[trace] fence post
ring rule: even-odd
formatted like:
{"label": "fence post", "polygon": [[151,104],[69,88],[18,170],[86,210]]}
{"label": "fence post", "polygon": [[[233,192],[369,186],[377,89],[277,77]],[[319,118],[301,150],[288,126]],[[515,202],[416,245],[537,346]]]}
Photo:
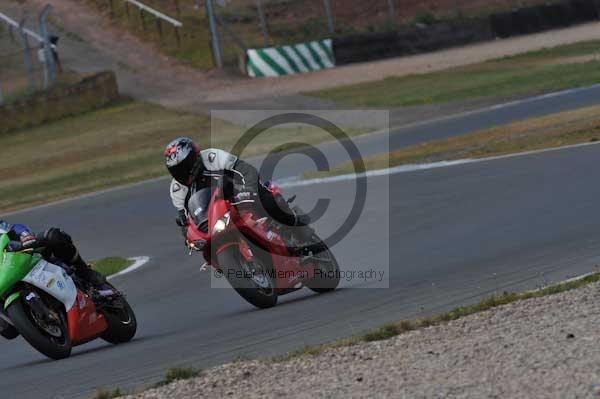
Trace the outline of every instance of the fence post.
{"label": "fence post", "polygon": [[140,18],[142,26],[142,31],[144,31],[145,33],[146,28],[144,15],[144,11],[140,8],[139,10]]}
{"label": "fence post", "polygon": [[260,0],[256,0],[257,9],[259,17],[261,29],[263,33],[264,41],[264,47],[268,47],[270,43],[270,41],[267,23],[265,13],[264,15],[264,10],[262,6],[262,1]]}
{"label": "fence post", "polygon": [[211,41],[213,52],[213,59],[215,64],[217,68],[222,69],[223,67],[223,63],[221,49],[221,45],[217,26],[215,18],[213,0],[205,0],[207,15],[209,20],[209,24],[211,35]]}
{"label": "fence post", "polygon": [[395,6],[394,4],[394,0],[388,0],[388,5],[390,16],[390,20],[391,22],[394,26],[397,25],[396,14]]}
{"label": "fence post", "polygon": [[181,44],[181,40],[179,32],[179,28],[176,26],[174,26],[175,38],[176,38],[177,48],[180,48]]}
{"label": "fence post", "polygon": [[324,0],[324,3],[326,14],[328,24],[328,28],[330,35],[335,35],[335,31],[334,22],[331,5],[331,0]]}
{"label": "fence post", "polygon": [[41,13],[39,18],[40,28],[40,32],[43,39],[45,64],[47,68],[48,72],[48,83],[51,84],[55,81],[56,77],[56,72],[55,68],[54,57],[52,51],[49,32],[48,33],[47,19],[49,15],[52,10],[52,6],[48,4],[44,8]]}
{"label": "fence post", "polygon": [[113,0],[109,0],[109,5],[110,11],[109,16],[110,14],[110,18],[114,18],[115,16],[115,14]]}
{"label": "fence post", "polygon": [[29,84],[29,88],[30,92],[35,91],[35,81],[33,73],[33,69],[31,59],[30,48],[27,36],[23,29],[25,20],[21,20],[19,27],[19,31],[21,38],[24,54],[24,62],[26,69],[28,77]]}
{"label": "fence post", "polygon": [[160,18],[156,18],[156,21],[157,29],[159,36],[159,38],[162,42],[162,26]]}

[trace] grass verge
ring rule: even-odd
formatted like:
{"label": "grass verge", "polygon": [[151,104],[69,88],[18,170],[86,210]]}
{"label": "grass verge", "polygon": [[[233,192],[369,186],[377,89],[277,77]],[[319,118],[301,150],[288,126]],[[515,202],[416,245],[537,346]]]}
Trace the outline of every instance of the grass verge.
{"label": "grass verge", "polygon": [[176,381],[189,379],[194,378],[200,375],[201,370],[193,368],[181,368],[175,367],[177,368],[172,368],[168,369],[163,380],[157,383],[154,387],[158,387],[170,384]]}
{"label": "grass verge", "polygon": [[600,82],[600,51],[600,41],[588,41],[526,53],[519,55],[461,67],[454,68],[438,72],[386,78],[379,81],[364,83],[333,89],[306,93],[310,95],[334,101],[344,105],[358,107],[397,107],[430,104],[481,98],[501,98],[538,93],[555,91],[563,89],[591,85]]}
{"label": "grass verge", "polygon": [[[549,148],[555,148],[568,145],[600,141],[600,107],[596,106],[583,109],[554,114],[544,117],[532,119],[477,132],[424,143],[388,153],[375,155],[364,159],[367,170],[383,169],[395,166],[463,159],[469,158],[475,159]],[[311,178],[353,173],[355,168],[350,161],[336,166],[329,171],[307,173],[304,177]]]}
{"label": "grass verge", "polygon": [[119,388],[116,388],[112,390],[99,389],[96,393],[92,398],[93,399],[111,399],[120,397],[126,395],[126,393]]}
{"label": "grass verge", "polygon": [[115,274],[125,269],[130,266],[133,262],[129,259],[118,257],[109,257],[92,263],[92,267],[97,271],[103,275],[107,277],[111,275]]}
{"label": "grass verge", "polygon": [[371,342],[389,339],[407,332],[426,327],[444,324],[453,320],[519,301],[553,295],[579,288],[586,285],[600,281],[600,273],[593,273],[577,280],[561,283],[537,290],[520,293],[512,293],[506,292],[488,297],[475,304],[456,308],[448,312],[432,317],[415,320],[403,320],[398,322],[386,324],[363,335],[341,340],[334,343],[314,346],[308,346],[281,356],[273,358],[273,361],[279,362],[289,360],[299,356],[312,355],[317,355],[328,349],[343,346],[350,346],[365,342]]}
{"label": "grass verge", "polygon": [[[166,175],[163,158],[164,146],[176,136],[189,136],[195,139],[202,148],[216,147],[227,150],[232,148],[244,132],[244,128],[219,120],[210,121],[207,116],[175,111],[156,105],[122,99],[102,109],[0,136],[0,148],[5,149],[0,165],[0,211],[10,211],[115,186]],[[318,128],[306,126],[294,127],[284,126],[267,130],[249,144],[241,155],[245,158],[269,152],[281,144],[296,142],[300,136],[304,142],[312,144],[331,139],[327,133]],[[348,134],[360,134],[369,130],[350,130]]]}

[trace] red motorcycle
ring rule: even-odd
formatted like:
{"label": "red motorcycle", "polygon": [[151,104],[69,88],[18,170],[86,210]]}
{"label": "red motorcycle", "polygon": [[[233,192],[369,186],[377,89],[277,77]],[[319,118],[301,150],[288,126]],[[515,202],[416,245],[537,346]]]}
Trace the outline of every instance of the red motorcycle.
{"label": "red motorcycle", "polygon": [[[259,214],[259,210],[239,210],[230,200],[227,178],[220,178],[215,186],[199,190],[192,195],[188,202],[188,211],[187,246],[192,250],[202,252],[206,262],[202,269],[209,265],[217,271],[217,275],[227,279],[229,283],[246,301],[259,308],[273,307],[277,302],[278,296],[298,290],[305,286],[318,293],[330,292],[338,286],[340,277],[338,264],[333,254],[324,242],[314,233],[310,246],[299,251],[290,249],[291,236],[284,226],[267,216]],[[273,196],[281,196],[280,189],[272,183],[267,186]]]}

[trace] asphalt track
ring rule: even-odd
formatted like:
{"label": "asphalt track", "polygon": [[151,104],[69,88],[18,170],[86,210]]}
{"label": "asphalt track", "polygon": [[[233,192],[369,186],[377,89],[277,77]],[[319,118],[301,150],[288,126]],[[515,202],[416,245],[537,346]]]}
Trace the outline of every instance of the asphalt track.
{"label": "asphalt track", "polygon": [[[75,349],[72,358],[58,362],[48,361],[21,340],[0,343],[0,398],[68,398],[89,397],[99,387],[133,388],[157,382],[169,367],[187,365],[204,368],[239,357],[271,356],[305,345],[324,342],[351,335],[392,320],[434,313],[497,291],[525,289],[591,271],[600,260],[600,219],[597,215],[600,145],[582,147],[368,179],[368,196],[364,212],[351,234],[334,248],[343,270],[388,270],[389,288],[377,288],[377,281],[346,280],[339,291],[320,296],[305,290],[281,298],[276,309],[255,310],[229,289],[208,289],[210,273],[199,271],[200,256],[188,257],[172,220],[173,214],[166,191],[167,180],[158,180],[10,215],[10,219],[29,224],[36,229],[55,224],[74,234],[84,256],[94,258],[110,255],[150,255],[151,262],[136,272],[116,278],[114,282],[126,292],[138,316],[139,332],[134,342],[116,348],[98,341]],[[341,224],[354,198],[354,181],[289,188],[306,209],[319,197],[331,198],[331,209],[315,226],[324,235]],[[478,119],[480,125],[498,123],[486,118],[501,109],[466,115],[451,120],[457,125]],[[423,140],[447,131],[449,121],[419,125]],[[396,132],[392,139],[407,145],[397,136],[412,137],[410,133]],[[282,164],[281,176],[292,176],[285,170],[292,167]],[[516,107],[532,107],[529,102]]]}

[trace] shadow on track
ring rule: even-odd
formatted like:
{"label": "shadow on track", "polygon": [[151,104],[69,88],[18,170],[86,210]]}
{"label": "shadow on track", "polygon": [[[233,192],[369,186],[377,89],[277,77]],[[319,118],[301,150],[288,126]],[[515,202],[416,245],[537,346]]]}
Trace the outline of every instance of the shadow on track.
{"label": "shadow on track", "polygon": [[231,317],[255,313],[259,313],[271,311],[276,311],[286,306],[304,302],[308,300],[317,300],[314,298],[328,298],[339,295],[339,293],[345,293],[350,287],[342,287],[330,292],[323,294],[311,293],[307,293],[301,296],[289,299],[284,297],[275,307],[268,309],[260,309],[256,308],[244,301],[243,303],[247,305],[247,307],[229,312],[223,313],[221,317]]}

